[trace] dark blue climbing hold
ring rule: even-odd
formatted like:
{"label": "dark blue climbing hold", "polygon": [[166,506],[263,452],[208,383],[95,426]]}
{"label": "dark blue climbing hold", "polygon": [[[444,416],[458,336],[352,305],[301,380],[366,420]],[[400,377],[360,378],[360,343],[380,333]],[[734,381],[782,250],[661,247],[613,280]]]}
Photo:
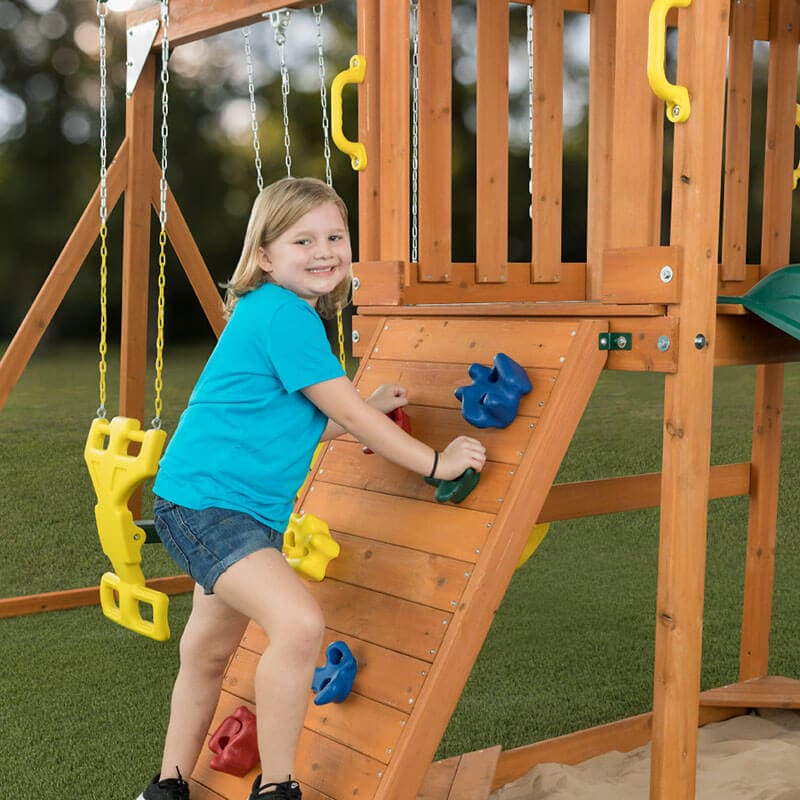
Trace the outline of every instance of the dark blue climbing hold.
{"label": "dark blue climbing hold", "polygon": [[462,402],[462,414],[467,421],[475,427],[484,428],[493,427],[506,428],[516,417],[521,396],[530,392],[532,386],[525,370],[504,352],[495,355],[492,368],[479,364],[472,364],[467,371],[473,383],[457,388],[454,395]]}
{"label": "dark blue climbing hold", "polygon": [[326,649],[326,665],[315,669],[312,685],[312,689],[315,694],[314,705],[322,705],[330,702],[341,703],[346,699],[351,690],[357,670],[357,662],[346,644],[342,641],[334,641]]}

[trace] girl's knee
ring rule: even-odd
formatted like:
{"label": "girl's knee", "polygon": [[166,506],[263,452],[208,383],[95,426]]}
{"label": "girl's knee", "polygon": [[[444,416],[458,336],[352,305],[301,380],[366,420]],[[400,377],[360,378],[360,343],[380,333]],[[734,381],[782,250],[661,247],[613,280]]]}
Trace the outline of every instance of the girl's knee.
{"label": "girl's knee", "polygon": [[293,653],[300,660],[316,659],[319,653],[325,629],[325,621],[321,610],[314,602],[296,610],[275,630],[270,635],[270,643],[279,646],[284,646]]}

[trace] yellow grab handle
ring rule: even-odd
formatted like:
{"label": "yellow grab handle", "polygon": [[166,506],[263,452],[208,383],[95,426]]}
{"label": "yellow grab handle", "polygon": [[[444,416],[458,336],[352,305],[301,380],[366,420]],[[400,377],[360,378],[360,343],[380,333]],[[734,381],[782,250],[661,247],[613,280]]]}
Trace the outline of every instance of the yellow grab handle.
{"label": "yellow grab handle", "polygon": [[[793,189],[797,189],[796,188],[798,184],[798,180],[800,180],[800,162],[797,166],[793,171]],[[800,104],[796,104],[796,112],[795,123],[796,127],[800,128]]]}
{"label": "yellow grab handle", "polygon": [[666,116],[673,123],[684,122],[690,117],[690,100],[688,90],[682,86],[671,84],[666,78],[664,66],[666,35],[666,19],[668,11],[674,7],[686,8],[691,4],[691,0],[656,0],[650,8],[647,74],[652,91],[662,100],[666,102]]}
{"label": "yellow grab handle", "polygon": [[345,85],[364,82],[366,67],[366,60],[364,56],[358,54],[351,57],[349,69],[343,71],[336,75],[332,83],[331,92],[332,136],[335,144],[339,150],[350,156],[352,168],[357,171],[365,169],[367,165],[367,156],[366,149],[362,143],[351,141],[344,136],[343,131],[342,94]]}

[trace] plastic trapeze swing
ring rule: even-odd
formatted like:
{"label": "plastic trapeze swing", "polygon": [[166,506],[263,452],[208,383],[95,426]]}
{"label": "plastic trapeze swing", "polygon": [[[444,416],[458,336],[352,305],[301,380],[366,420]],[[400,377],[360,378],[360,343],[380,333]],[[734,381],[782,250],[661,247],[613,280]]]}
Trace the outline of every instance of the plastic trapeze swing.
{"label": "plastic trapeze swing", "polygon": [[[155,415],[150,429],[142,430],[139,420],[118,416],[109,421],[106,416],[107,290],[106,163],[105,6],[98,3],[100,31],[101,100],[100,259],[100,404],[86,440],[84,456],[96,495],[95,516],[101,547],[114,568],[102,576],[100,584],[100,601],[104,615],[121,626],[158,641],[169,640],[168,597],[164,593],[146,586],[141,566],[141,548],[147,538],[145,530],[135,522],[129,507],[130,498],[143,481],[155,476],[167,436],[161,428],[163,354],[166,247],[166,165],[167,139],[166,112],[162,126],[162,160],[160,217],[157,336],[156,344]],[[167,108],[168,18],[168,3],[161,3],[162,44],[162,110]],[[141,606],[150,607],[149,616],[143,615]]]}

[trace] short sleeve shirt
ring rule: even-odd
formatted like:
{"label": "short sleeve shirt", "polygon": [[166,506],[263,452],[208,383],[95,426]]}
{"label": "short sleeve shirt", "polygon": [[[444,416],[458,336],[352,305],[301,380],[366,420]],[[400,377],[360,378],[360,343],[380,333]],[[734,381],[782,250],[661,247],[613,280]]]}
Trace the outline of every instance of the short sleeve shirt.
{"label": "short sleeve shirt", "polygon": [[291,514],[294,497],[305,478],[313,453],[328,420],[300,391],[307,386],[345,375],[331,350],[321,319],[310,305],[290,291],[273,284],[265,284],[240,299],[196,385],[160,465],[154,488],[155,494],[171,502],[198,510],[216,506],[244,512],[283,532]]}

